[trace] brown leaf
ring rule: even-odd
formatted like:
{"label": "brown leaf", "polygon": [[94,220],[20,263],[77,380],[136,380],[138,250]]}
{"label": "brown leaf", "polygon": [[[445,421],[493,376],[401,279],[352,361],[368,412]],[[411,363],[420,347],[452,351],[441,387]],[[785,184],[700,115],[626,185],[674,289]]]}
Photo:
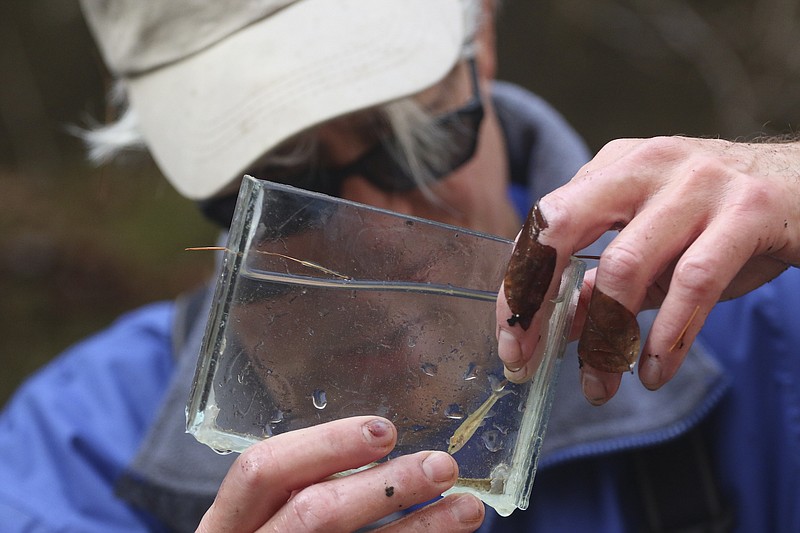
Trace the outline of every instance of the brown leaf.
{"label": "brown leaf", "polygon": [[586,364],[598,370],[611,373],[619,373],[631,370],[638,354],[640,343],[640,335],[638,323],[634,314],[618,302],[595,287],[592,294],[587,317],[578,345],[578,353],[582,364]]}
{"label": "brown leaf", "polygon": [[556,250],[552,247],[538,243],[539,232],[549,226],[540,211],[537,203],[532,208],[526,220],[509,262],[504,280],[504,293],[508,304],[513,314],[507,321],[511,327],[518,323],[524,330],[528,329],[534,315],[540,308],[554,273],[556,262]]}

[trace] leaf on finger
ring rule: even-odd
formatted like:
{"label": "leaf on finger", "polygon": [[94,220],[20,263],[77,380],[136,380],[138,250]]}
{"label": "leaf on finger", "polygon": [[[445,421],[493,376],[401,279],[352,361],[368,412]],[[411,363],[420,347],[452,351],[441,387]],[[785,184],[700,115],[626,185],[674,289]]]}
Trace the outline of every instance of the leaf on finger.
{"label": "leaf on finger", "polygon": [[578,353],[581,362],[603,372],[619,373],[631,370],[639,352],[640,342],[639,326],[634,314],[616,300],[595,287],[593,291],[585,324],[578,345]]}
{"label": "leaf on finger", "polygon": [[504,293],[512,315],[508,320],[510,327],[518,323],[525,330],[529,329],[533,316],[541,306],[554,273],[556,262],[556,251],[553,247],[541,244],[538,240],[541,230],[549,227],[536,203],[532,208],[526,220],[509,262],[504,279]]}

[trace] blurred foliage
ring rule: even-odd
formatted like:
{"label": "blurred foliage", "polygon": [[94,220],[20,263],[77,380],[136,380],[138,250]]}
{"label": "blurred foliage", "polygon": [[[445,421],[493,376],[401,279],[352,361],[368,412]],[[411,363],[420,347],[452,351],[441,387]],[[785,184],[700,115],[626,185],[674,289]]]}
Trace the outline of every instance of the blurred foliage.
{"label": "blurred foliage", "polygon": [[23,378],[73,343],[109,324],[117,315],[145,303],[172,297],[205,281],[212,271],[211,256],[183,251],[186,246],[215,244],[218,232],[189,201],[182,198],[170,187],[147,156],[128,157],[121,164],[95,168],[85,162],[82,144],[65,130],[70,126],[105,120],[105,94],[109,79],[74,0],[59,2],[3,0],[0,4],[0,166],[0,346],[0,355],[5,365],[0,377],[0,404],[4,403]]}
{"label": "blurred foliage", "polygon": [[218,231],[202,218],[191,203],[178,196],[152,168],[111,172],[68,165],[55,179],[21,179],[18,174],[0,172],[0,197],[3,205],[0,214],[0,310],[0,349],[5,365],[0,382],[0,401],[5,400],[19,380],[70,344],[108,324],[121,313],[148,302],[172,297],[201,283],[212,273],[211,256],[183,251],[186,246],[214,244]]}
{"label": "blurred foliage", "polygon": [[800,3],[779,0],[513,0],[504,2],[499,39],[500,75],[534,90],[560,109],[596,151],[613,138],[678,134],[743,139],[793,133],[800,106]]}
{"label": "blurred foliage", "polygon": [[[84,163],[81,144],[65,133],[65,125],[106,119],[104,97],[110,82],[79,11],[77,0],[0,0],[0,316],[0,356],[6,364],[0,378],[0,405],[22,378],[72,343],[109,323],[118,314],[148,301],[169,298],[200,283],[211,272],[211,257],[182,251],[185,246],[213,244],[217,234],[189,202],[179,197],[148,160],[94,169]],[[800,110],[800,28],[797,2],[773,0],[504,0],[498,27],[499,76],[532,89],[556,106],[596,150],[615,137],[679,134],[733,138],[789,131]]]}

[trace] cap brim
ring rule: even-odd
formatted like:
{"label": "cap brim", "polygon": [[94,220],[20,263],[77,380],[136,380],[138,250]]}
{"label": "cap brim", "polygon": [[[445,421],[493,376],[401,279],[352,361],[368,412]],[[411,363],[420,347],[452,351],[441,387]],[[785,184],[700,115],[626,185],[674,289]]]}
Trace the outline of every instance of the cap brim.
{"label": "cap brim", "polygon": [[131,104],[136,111],[145,140],[159,166],[178,191],[193,200],[212,197],[236,179],[264,153],[296,133],[335,117],[418,92],[441,80],[458,60],[464,37],[463,11],[458,0],[302,0],[241,30],[213,46],[182,61],[127,80]]}

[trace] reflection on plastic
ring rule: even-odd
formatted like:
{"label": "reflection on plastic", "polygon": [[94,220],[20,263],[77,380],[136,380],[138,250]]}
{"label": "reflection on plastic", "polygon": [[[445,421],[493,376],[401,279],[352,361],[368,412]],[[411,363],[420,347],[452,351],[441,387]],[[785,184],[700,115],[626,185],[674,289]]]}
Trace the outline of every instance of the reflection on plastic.
{"label": "reflection on plastic", "polygon": [[[389,458],[421,450],[451,450],[459,464],[461,478],[451,492],[472,492],[504,516],[527,505],[557,373],[583,275],[583,264],[574,260],[563,278],[560,290],[545,306],[550,316],[540,344],[541,365],[532,381],[522,385],[506,383],[496,349],[494,312],[496,296],[514,243],[506,240],[246,177],[241,189],[188,408],[188,429],[198,440],[217,450],[241,451],[256,441],[284,432],[343,417],[370,414],[388,417],[398,429],[398,444]],[[463,439],[455,450],[450,444],[457,432]]]}

